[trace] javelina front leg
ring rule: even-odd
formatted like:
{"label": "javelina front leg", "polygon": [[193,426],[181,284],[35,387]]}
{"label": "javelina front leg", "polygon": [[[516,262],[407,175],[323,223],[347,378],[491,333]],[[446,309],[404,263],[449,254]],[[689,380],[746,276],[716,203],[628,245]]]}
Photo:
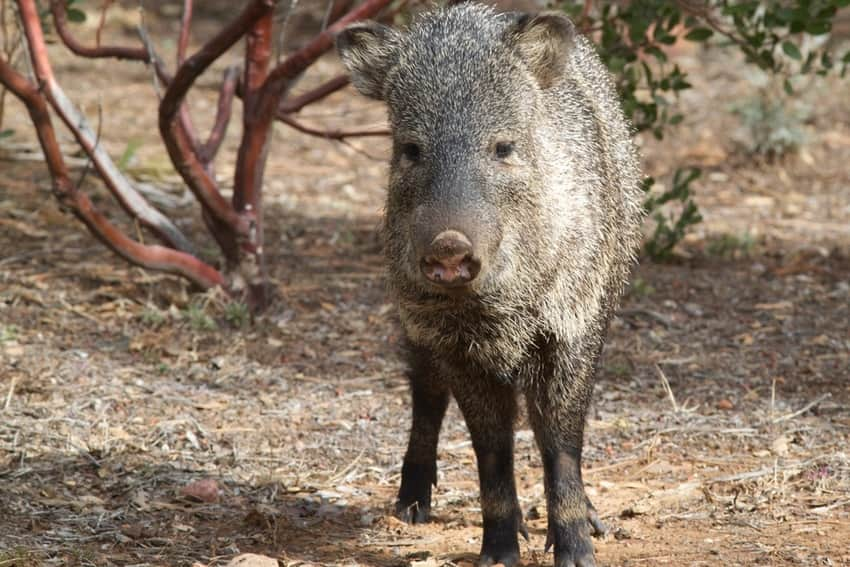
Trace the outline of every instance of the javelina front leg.
{"label": "javelina front leg", "polygon": [[431,504],[431,490],[437,481],[436,459],[439,433],[449,400],[449,388],[441,381],[427,351],[412,350],[409,357],[410,370],[409,374],[412,396],[413,416],[408,448],[403,462],[401,484],[396,505],[396,515],[405,522],[422,523],[429,521]]}
{"label": "javelina front leg", "polygon": [[516,394],[513,388],[490,381],[470,379],[453,383],[452,389],[467,423],[478,463],[481,505],[483,517],[483,535],[479,566],[487,566],[500,563],[507,567],[515,565],[519,559],[518,531],[527,536],[523,526],[517,498],[513,468],[513,424],[517,411]]}
{"label": "javelina front leg", "polygon": [[605,531],[584,490],[580,468],[585,414],[589,396],[587,392],[549,392],[539,392],[528,398],[528,413],[542,457],[548,513],[548,530],[545,547],[547,551],[554,545],[555,567],[595,567],[593,548],[590,538],[590,525],[597,531]]}

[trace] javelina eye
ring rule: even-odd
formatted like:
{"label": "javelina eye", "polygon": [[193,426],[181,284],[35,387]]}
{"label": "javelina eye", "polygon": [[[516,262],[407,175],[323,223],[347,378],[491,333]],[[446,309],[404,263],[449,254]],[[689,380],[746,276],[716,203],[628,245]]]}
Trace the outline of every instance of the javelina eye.
{"label": "javelina eye", "polygon": [[401,152],[402,156],[413,163],[420,161],[421,153],[420,147],[414,143],[405,143],[401,145]]}
{"label": "javelina eye", "polygon": [[495,147],[495,154],[497,158],[501,159],[505,159],[509,157],[513,154],[514,150],[514,142],[498,142]]}

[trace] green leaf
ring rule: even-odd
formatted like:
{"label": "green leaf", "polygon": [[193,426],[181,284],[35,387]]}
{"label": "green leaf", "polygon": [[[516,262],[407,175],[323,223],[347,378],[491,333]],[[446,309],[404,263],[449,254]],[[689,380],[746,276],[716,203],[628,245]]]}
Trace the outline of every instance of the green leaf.
{"label": "green leaf", "polygon": [[67,16],[69,21],[76,23],[82,23],[86,21],[86,14],[84,11],[74,8],[69,8],[67,11]]}
{"label": "green leaf", "polygon": [[10,129],[6,129],[4,130],[0,130],[0,139],[2,139],[10,137],[14,135],[14,130]]}
{"label": "green leaf", "polygon": [[127,143],[124,151],[118,160],[117,165],[121,171],[125,171],[141,144],[140,140],[133,138],[131,138]]}
{"label": "green leaf", "polygon": [[784,91],[785,89],[786,94],[791,95],[793,94],[793,87],[789,79],[786,78],[783,83]]}
{"label": "green leaf", "polygon": [[691,30],[686,34],[685,39],[691,41],[696,42],[700,42],[705,41],[713,35],[713,30],[706,28],[702,27],[698,27]]}
{"label": "green leaf", "polygon": [[790,41],[787,40],[782,43],[782,49],[784,53],[793,59],[798,61],[802,59],[801,53],[796,45]]}
{"label": "green leaf", "polygon": [[653,45],[651,45],[644,49],[646,53],[654,56],[658,61],[662,62],[666,62],[668,59],[665,53],[661,49]]}
{"label": "green leaf", "polygon": [[807,24],[805,28],[806,32],[812,35],[823,35],[829,33],[831,29],[831,24],[830,20],[812,20]]}

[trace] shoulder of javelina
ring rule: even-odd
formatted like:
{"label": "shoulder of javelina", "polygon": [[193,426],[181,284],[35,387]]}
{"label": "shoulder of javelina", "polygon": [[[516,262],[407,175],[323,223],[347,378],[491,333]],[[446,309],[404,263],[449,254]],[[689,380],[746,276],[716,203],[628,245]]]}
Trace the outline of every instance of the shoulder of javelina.
{"label": "shoulder of javelina", "polygon": [[[459,300],[425,293],[390,264],[389,286],[399,302],[401,319],[411,341],[430,347],[441,356],[479,365],[511,382],[528,373],[516,371],[540,345],[555,342],[584,353],[601,347],[607,324],[624,288],[640,242],[642,213],[639,160],[611,78],[589,41],[576,32],[561,78],[548,89],[539,89],[529,100],[539,174],[534,192],[540,206],[533,213],[518,207],[517,214],[529,215],[523,244],[517,246],[511,284]],[[458,128],[476,128],[479,117],[487,113],[488,123],[498,122],[498,108],[488,103],[487,74],[478,73],[473,84],[463,83],[470,69],[485,59],[493,73],[525,73],[523,62],[502,37],[515,15],[497,13],[486,6],[470,3],[422,15],[402,37],[394,67],[388,71],[386,84],[394,86],[383,95],[391,106],[412,114],[427,128],[430,115],[454,113],[467,119],[458,121]],[[415,105],[408,95],[418,89],[433,90],[432,96],[417,98],[437,103]],[[386,234],[387,247],[402,241]],[[458,84],[464,85],[464,93],[455,92]]]}

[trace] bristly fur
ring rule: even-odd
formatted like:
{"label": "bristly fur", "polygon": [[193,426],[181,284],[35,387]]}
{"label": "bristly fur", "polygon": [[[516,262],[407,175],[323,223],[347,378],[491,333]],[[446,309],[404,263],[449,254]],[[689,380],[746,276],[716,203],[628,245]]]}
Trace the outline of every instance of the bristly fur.
{"label": "bristly fur", "polygon": [[[562,474],[574,485],[579,465],[584,421],[595,371],[609,321],[626,284],[640,243],[643,212],[638,157],[611,78],[592,47],[562,14],[502,14],[482,5],[467,3],[423,14],[403,32],[371,23],[351,26],[338,40],[341,56],[360,92],[387,102],[394,140],[384,227],[390,290],[398,303],[402,324],[415,354],[413,377],[429,373],[455,395],[470,427],[480,464],[489,444],[476,441],[477,422],[501,403],[510,415],[509,397],[520,391],[527,395],[530,416],[546,464],[551,536],[556,549],[556,562],[593,565],[592,553],[575,521],[575,503],[584,489],[551,485]],[[448,226],[458,217],[479,234],[487,269],[466,294],[439,293],[422,281],[417,267],[411,227],[421,222],[422,208],[449,211],[452,220],[435,220]],[[507,525],[487,516],[492,497],[509,506],[509,489],[502,487],[489,496],[481,472],[485,530],[482,558],[512,560],[513,554],[492,543]],[[516,157],[496,165],[485,151],[496,140],[507,138],[517,145]],[[414,140],[427,158],[415,167],[406,162],[401,147]],[[417,422],[414,408],[414,431],[405,464],[418,459],[412,448]],[[480,434],[495,442],[503,433]],[[501,433],[503,422],[490,425]]]}

